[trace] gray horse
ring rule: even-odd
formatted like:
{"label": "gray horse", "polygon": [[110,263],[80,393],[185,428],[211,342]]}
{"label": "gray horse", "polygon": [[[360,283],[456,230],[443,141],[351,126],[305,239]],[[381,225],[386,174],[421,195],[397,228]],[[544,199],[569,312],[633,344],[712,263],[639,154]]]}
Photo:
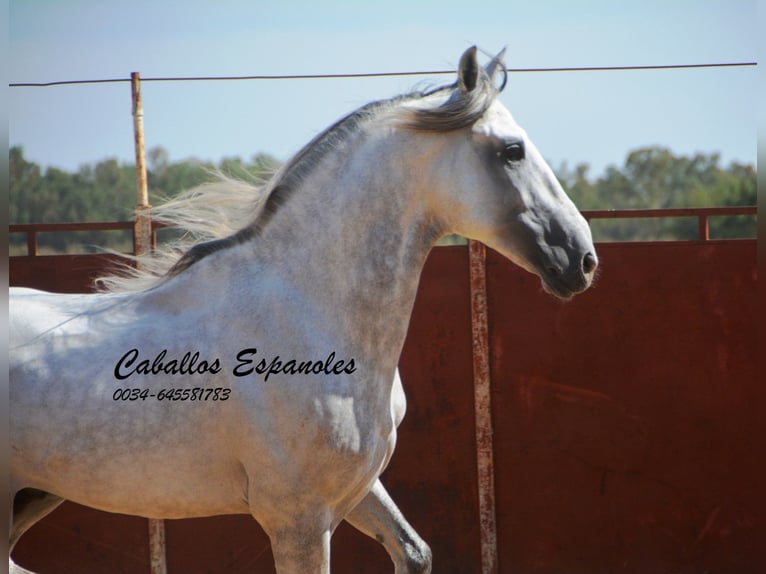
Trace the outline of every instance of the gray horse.
{"label": "gray horse", "polygon": [[172,202],[164,212],[169,220],[208,230],[211,234],[148,276],[113,281],[123,291],[79,296],[12,288],[10,306],[11,547],[26,530],[65,499],[102,510],[156,518],[180,518],[249,512],[269,534],[278,573],[330,572],[330,536],[343,519],[384,544],[399,572],[430,572],[430,549],[406,522],[378,479],[393,453],[406,402],[396,370],[425,258],[438,238],[453,232],[478,240],[540,277],[546,291],[565,299],[590,287],[597,262],[590,229],[528,137],[496,97],[506,80],[501,55],[480,67],[473,47],[462,56],[455,85],[365,105],[317,136],[263,187],[243,190],[243,184],[226,182]]}

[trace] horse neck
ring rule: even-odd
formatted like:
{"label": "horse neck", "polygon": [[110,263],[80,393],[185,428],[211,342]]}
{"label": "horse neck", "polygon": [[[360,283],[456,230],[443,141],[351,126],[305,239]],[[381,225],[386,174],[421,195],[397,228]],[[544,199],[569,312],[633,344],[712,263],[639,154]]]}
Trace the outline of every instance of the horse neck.
{"label": "horse neck", "polygon": [[[357,133],[340,144],[299,182],[262,231],[251,252],[256,258],[265,257],[287,283],[298,288],[302,297],[312,300],[324,323],[323,328],[360,347],[358,351],[381,361],[396,362],[405,337],[421,271],[428,252],[442,231],[428,207],[427,186],[423,185],[421,166],[415,166],[411,139],[405,133]],[[262,263],[250,266],[253,274],[259,274]]]}

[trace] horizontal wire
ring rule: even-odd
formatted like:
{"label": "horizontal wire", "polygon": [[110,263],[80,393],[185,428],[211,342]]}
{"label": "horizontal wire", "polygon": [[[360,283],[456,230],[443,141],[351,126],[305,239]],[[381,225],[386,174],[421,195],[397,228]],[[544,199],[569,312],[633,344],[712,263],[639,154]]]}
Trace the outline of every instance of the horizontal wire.
{"label": "horizontal wire", "polygon": [[[214,81],[264,80],[287,80],[373,78],[415,76],[454,74],[455,70],[431,70],[429,71],[389,72],[325,74],[264,75],[228,76],[165,77],[151,77],[141,78],[141,82],[169,82]],[[612,66],[565,67],[545,68],[508,68],[507,73],[571,72],[632,71],[713,68],[740,67],[748,67],[757,66],[757,62],[724,62],[720,63],[652,65]],[[91,80],[69,80],[38,83],[10,83],[8,87],[45,87],[69,85],[98,84],[131,82],[130,77],[124,78],[97,79]]]}

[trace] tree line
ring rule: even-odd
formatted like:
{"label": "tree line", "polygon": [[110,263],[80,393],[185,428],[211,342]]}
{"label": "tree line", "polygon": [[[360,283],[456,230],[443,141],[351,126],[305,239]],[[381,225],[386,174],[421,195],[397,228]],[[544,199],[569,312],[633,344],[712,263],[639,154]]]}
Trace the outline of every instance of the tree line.
{"label": "tree line", "polygon": [[[588,175],[588,164],[581,164],[570,170],[564,163],[557,171],[557,176],[580,210],[612,209],[652,209],[757,205],[756,171],[753,165],[734,162],[722,168],[719,153],[697,153],[692,156],[676,155],[664,147],[655,146],[642,148],[629,152],[622,167],[609,166],[602,176],[592,180]],[[657,218],[659,219],[593,220],[595,240],[620,241],[678,239],[694,239],[698,235],[696,218]],[[712,238],[740,238],[757,237],[755,216],[717,217],[710,220],[710,233]]]}
{"label": "tree line", "polygon": [[[622,166],[610,166],[598,177],[591,177],[589,164],[579,164],[571,169],[565,162],[554,171],[579,209],[635,209],[756,205],[756,172],[752,165],[734,162],[722,167],[719,154],[676,155],[665,147],[643,147],[629,152]],[[74,173],[51,167],[44,169],[24,157],[23,147],[10,148],[9,166],[10,176],[9,219],[11,223],[76,222],[130,220],[136,200],[135,166],[108,159],[92,164],[84,164]],[[159,197],[171,197],[180,191],[210,180],[212,172],[219,171],[234,177],[256,180],[265,179],[278,168],[280,162],[266,154],[258,154],[249,160],[226,158],[217,163],[189,160],[172,162],[166,149],[157,146],[147,152],[148,182],[152,201]],[[614,241],[670,239],[690,239],[696,237],[696,221],[693,217],[649,220],[593,220],[594,237],[598,241]],[[38,240],[42,252],[80,252],[98,250],[94,247],[129,251],[132,244],[129,232],[42,233]],[[756,237],[755,217],[740,216],[711,219],[711,237]],[[25,238],[19,233],[10,236],[10,254],[24,253]]]}
{"label": "tree line", "polygon": [[[100,161],[95,164],[82,164],[74,174],[51,166],[44,170],[37,164],[26,159],[20,146],[10,148],[9,167],[9,222],[15,223],[87,222],[132,220],[136,201],[136,172],[134,164],[122,163],[113,158]],[[147,178],[151,202],[157,203],[182,191],[211,180],[215,172],[219,171],[231,176],[252,181],[265,179],[279,167],[279,161],[265,154],[259,154],[247,161],[237,158],[225,158],[217,163],[194,160],[171,162],[167,151],[160,146],[147,151]],[[132,249],[132,236],[129,231],[121,232],[84,231],[80,232],[52,232],[37,235],[40,253],[94,252],[107,249],[127,252]],[[27,253],[24,234],[10,234],[10,255]]]}

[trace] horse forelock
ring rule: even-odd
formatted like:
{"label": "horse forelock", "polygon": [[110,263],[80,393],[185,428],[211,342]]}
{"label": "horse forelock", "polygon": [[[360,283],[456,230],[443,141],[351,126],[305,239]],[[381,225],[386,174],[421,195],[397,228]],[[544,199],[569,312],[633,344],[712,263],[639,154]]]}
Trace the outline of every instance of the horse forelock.
{"label": "horse forelock", "polygon": [[[505,86],[505,69],[500,54],[489,66],[503,71],[503,82],[498,88],[495,84],[494,73],[480,68],[478,72],[477,83],[472,89],[460,89],[457,83],[421,94],[419,98],[399,109],[397,115],[397,120],[400,126],[406,129],[418,131],[446,132],[466,128],[477,122],[487,111]],[[443,94],[447,97],[440,104],[421,106],[420,102],[428,102],[437,94]]]}

